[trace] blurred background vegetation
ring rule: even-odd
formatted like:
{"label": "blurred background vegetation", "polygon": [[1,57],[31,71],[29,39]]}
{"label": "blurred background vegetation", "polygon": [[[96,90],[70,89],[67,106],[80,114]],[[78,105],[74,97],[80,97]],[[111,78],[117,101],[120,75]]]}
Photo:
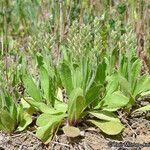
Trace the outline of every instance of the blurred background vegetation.
{"label": "blurred background vegetation", "polygon": [[118,57],[120,58],[123,53],[129,51],[128,55],[130,55],[134,50],[143,62],[143,70],[147,70],[150,72],[150,0],[1,0],[0,3],[0,64],[1,84],[4,80],[5,82],[4,86],[10,85],[10,81],[14,81],[19,70],[19,64],[27,61],[23,61],[28,58],[22,56],[29,56],[28,64],[34,67],[34,63],[30,63],[30,61],[34,61],[34,55],[40,53],[45,56],[48,60],[52,60],[56,64],[60,57],[62,51],[66,51],[75,61],[78,61],[79,57],[87,55],[95,61],[94,57],[98,56],[102,58],[107,55],[110,60],[110,73]]}

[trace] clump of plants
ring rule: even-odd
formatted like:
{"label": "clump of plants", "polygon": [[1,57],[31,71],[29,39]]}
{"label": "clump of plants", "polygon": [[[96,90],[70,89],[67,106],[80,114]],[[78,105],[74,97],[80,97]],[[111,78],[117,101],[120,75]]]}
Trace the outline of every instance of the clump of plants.
{"label": "clump of plants", "polygon": [[[47,69],[47,65],[42,57],[37,57],[37,67],[39,71],[40,76],[38,81],[29,74],[22,75],[22,80],[25,87],[26,91],[29,96],[25,96],[24,99],[35,111],[38,117],[36,123],[37,129],[36,133],[37,137],[41,139],[44,143],[48,143],[52,139],[55,132],[59,130],[59,127],[62,127],[65,134],[70,137],[80,136],[80,131],[77,124],[84,122],[93,124],[99,128],[103,132],[109,135],[116,135],[122,132],[124,126],[121,122],[117,114],[117,111],[123,108],[127,110],[131,113],[137,97],[150,90],[149,77],[146,75],[140,77],[140,59],[132,58],[133,61],[130,62],[131,66],[131,70],[130,74],[126,69],[129,69],[129,63],[124,56],[121,62],[121,65],[119,69],[114,70],[114,71],[110,76],[109,73],[107,59],[102,60],[97,62],[97,63],[93,68],[93,63],[88,56],[83,57],[79,62],[74,61],[68,57],[70,56],[65,54],[65,57],[60,61],[59,65],[54,67],[50,67],[51,71]],[[62,93],[61,93],[63,88],[65,89],[67,94],[68,98],[67,102],[63,102]],[[142,111],[149,110],[149,106],[135,110],[134,112],[142,110]],[[131,79],[129,83],[129,78]]]}
{"label": "clump of plants", "polygon": [[2,130],[8,133],[11,133],[17,131],[23,131],[32,121],[32,117],[30,113],[28,112],[27,108],[25,108],[23,104],[18,104],[18,103],[14,101],[13,97],[5,90],[2,87],[0,90],[0,130]]}
{"label": "clump of plants", "polygon": [[[12,3],[8,0],[5,3],[4,0],[1,2],[2,13],[0,10],[0,22],[2,38],[1,43],[2,53],[0,53],[0,57],[4,60],[0,62],[1,71],[0,84],[0,130],[7,133],[20,132],[24,130],[34,130],[36,135],[42,142],[46,144],[50,142],[59,130],[63,130],[66,136],[74,138],[80,135],[80,124],[85,124],[99,128],[100,132],[110,135],[116,135],[121,134],[126,125],[119,119],[118,111],[126,111],[128,115],[141,111],[150,111],[150,104],[139,108],[136,104],[138,99],[150,94],[150,78],[147,70],[142,74],[143,61],[139,58],[137,53],[136,34],[133,30],[133,26],[129,23],[125,25],[125,16],[127,9],[127,5],[123,3],[121,4],[115,2],[111,5],[118,6],[113,9],[109,6],[109,2],[101,2],[104,6],[102,16],[94,16],[97,14],[91,9],[97,6],[92,1],[79,3],[76,1],[60,1],[54,2],[50,5],[47,1],[42,2],[46,4],[40,7],[41,1],[17,1]],[[26,43],[22,48],[22,42],[14,38],[17,34],[27,38]],[[18,82],[24,90],[20,94],[17,88]],[[57,64],[53,59],[52,53],[56,53]],[[62,91],[66,91],[67,100],[64,100]],[[137,19],[137,15],[135,10],[133,18]],[[19,12],[20,16],[16,19],[15,15]],[[13,58],[10,63],[9,58],[10,54]],[[51,13],[46,12],[48,8]],[[32,35],[29,31],[34,31]],[[12,33],[14,37],[9,37]],[[118,13],[118,17],[114,16]],[[41,24],[40,20],[44,20]],[[17,20],[15,24],[12,23]],[[89,3],[91,7],[88,7]]]}

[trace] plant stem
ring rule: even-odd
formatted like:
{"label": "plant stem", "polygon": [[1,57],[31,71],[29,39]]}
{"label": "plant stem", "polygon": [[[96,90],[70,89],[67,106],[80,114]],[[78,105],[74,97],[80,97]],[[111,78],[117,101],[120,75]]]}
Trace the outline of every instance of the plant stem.
{"label": "plant stem", "polygon": [[60,43],[61,43],[63,36],[63,13],[62,6],[63,0],[58,1],[60,2]]}

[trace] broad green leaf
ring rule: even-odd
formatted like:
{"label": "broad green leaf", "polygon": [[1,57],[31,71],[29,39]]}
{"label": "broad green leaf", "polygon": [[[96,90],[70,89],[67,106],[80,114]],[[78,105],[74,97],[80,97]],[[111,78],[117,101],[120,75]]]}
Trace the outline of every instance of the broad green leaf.
{"label": "broad green leaf", "polygon": [[141,68],[141,63],[139,59],[138,59],[132,64],[131,73],[131,85],[132,89],[134,89],[136,82],[140,74]]}
{"label": "broad green leaf", "polygon": [[23,118],[24,110],[22,105],[17,105],[17,122],[20,123],[20,122]]}
{"label": "broad green leaf", "polygon": [[28,125],[32,123],[32,116],[26,113],[23,115],[23,118],[20,123],[17,129],[17,131],[23,131]]}
{"label": "broad green leaf", "polygon": [[137,109],[134,111],[132,112],[134,113],[138,111],[150,111],[150,104],[145,106],[144,106],[138,109]]}
{"label": "broad green leaf", "polygon": [[103,62],[99,64],[97,70],[96,74],[95,81],[97,84],[103,84],[105,80],[106,76],[106,64],[104,60]]}
{"label": "broad green leaf", "polygon": [[26,109],[30,108],[30,104],[27,102],[22,98],[21,97],[21,102],[20,102],[22,105],[24,109]]}
{"label": "broad green leaf", "polygon": [[60,74],[61,80],[63,85],[67,91],[68,94],[70,94],[73,88],[72,77],[71,71],[69,67],[69,66],[64,63],[63,62],[60,70]]}
{"label": "broad green leaf", "polygon": [[99,119],[109,121],[116,121],[119,122],[117,121],[121,122],[120,121],[114,113],[106,111],[93,111],[88,113],[90,113],[90,114]]}
{"label": "broad green leaf", "polygon": [[0,87],[0,109],[3,108],[4,104],[4,95]]}
{"label": "broad green leaf", "polygon": [[102,87],[102,85],[96,85],[92,87],[89,89],[89,92],[88,90],[85,97],[86,101],[86,106],[87,106],[91,103],[96,99],[97,99],[100,94],[100,91]]}
{"label": "broad green leaf", "polygon": [[144,75],[142,76],[141,76],[139,80],[138,79],[137,84],[133,94],[134,96],[134,97],[144,92],[150,91],[150,77],[149,79],[148,75]]}
{"label": "broad green leaf", "polygon": [[68,109],[68,105],[65,103],[58,100],[56,100],[55,103],[55,107],[53,107],[57,110],[61,110],[61,112],[66,113],[67,109]]}
{"label": "broad green leaf", "polygon": [[37,87],[32,78],[32,77],[26,74],[27,75],[22,76],[22,80],[27,92],[29,95],[30,96],[35,100],[37,101],[41,101],[42,99],[40,92],[40,91]]}
{"label": "broad green leaf", "polygon": [[44,114],[41,114],[38,118],[36,122],[36,125],[42,127],[40,126],[44,126],[50,122],[50,119],[54,119],[52,118],[53,116],[52,115],[47,113],[42,113]]}
{"label": "broad green leaf", "polygon": [[[53,123],[49,122],[47,125],[40,127],[37,128],[36,135],[40,140],[46,144],[47,144],[52,140],[53,134],[55,127],[54,129],[55,125],[54,127],[55,124]],[[57,124],[56,122],[56,126]]]}
{"label": "broad green leaf", "polygon": [[11,119],[11,117],[7,110],[4,109],[0,111],[0,121],[4,127],[5,131],[11,133],[15,128],[15,123],[13,119],[12,117]]}
{"label": "broad green leaf", "polygon": [[109,95],[118,89],[119,81],[118,74],[114,74],[110,76],[107,76],[107,81],[108,83],[106,89],[108,95]]}
{"label": "broad green leaf", "polygon": [[81,66],[77,67],[73,70],[72,71],[72,78],[73,88],[80,88],[78,87],[82,88],[83,82],[84,82],[83,79],[82,73],[80,69],[82,69],[79,67]]}
{"label": "broad green leaf", "polygon": [[74,137],[72,138],[79,136],[80,135],[80,131],[79,128],[72,126],[65,126],[64,125],[63,130],[66,136],[70,137]]}
{"label": "broad green leaf", "polygon": [[36,125],[41,126],[39,127],[44,126],[50,122],[52,122],[56,121],[60,119],[62,119],[66,117],[66,114],[54,114],[45,113],[41,114],[38,118],[36,122]]}
{"label": "broad green leaf", "polygon": [[97,86],[95,84],[97,83],[94,82],[95,78],[95,74],[92,72],[91,71],[88,75],[86,86],[85,91],[86,94],[92,86]]}
{"label": "broad green leaf", "polygon": [[16,105],[13,100],[11,96],[10,96],[6,91],[2,93],[4,94],[3,97],[4,95],[3,99],[3,103],[2,101],[3,105],[3,108],[6,108],[11,118],[13,118],[14,121],[17,125],[17,110]]}
{"label": "broad green leaf", "polygon": [[[10,99],[7,95],[6,91],[2,88],[0,90],[0,98],[1,104],[0,108],[2,108],[6,106],[7,108],[11,105],[12,105],[10,101]],[[7,100],[6,101],[6,99],[7,99]]]}
{"label": "broad green leaf", "polygon": [[13,107],[10,107],[9,111],[10,115],[13,119],[15,123],[15,127],[18,123],[18,119],[17,121],[18,117],[17,119],[17,112],[18,114],[17,109],[18,105],[14,103],[12,106]]}
{"label": "broad green leaf", "polygon": [[131,91],[132,91],[131,88],[130,84],[127,80],[127,79],[120,75],[119,78],[119,82],[121,90],[125,95],[130,95]]}
{"label": "broad green leaf", "polygon": [[4,97],[5,105],[8,109],[9,110],[14,108],[12,108],[14,105],[14,103],[12,99],[9,94],[5,93],[5,99]]}
{"label": "broad green leaf", "polygon": [[36,136],[40,139],[46,144],[52,139],[53,134],[55,130],[58,126],[62,120],[65,116],[64,114],[60,115],[59,114],[55,115],[46,114],[42,114],[37,120],[36,124],[40,127],[37,128]]}
{"label": "broad green leaf", "polygon": [[117,91],[109,95],[107,95],[105,96],[101,103],[102,103],[101,109],[102,108],[104,110],[112,111],[116,111],[118,109],[123,107],[127,105],[129,101],[129,98],[123,95],[120,91]]}
{"label": "broad green leaf", "polygon": [[37,53],[39,54],[36,54],[37,62],[39,67],[44,65],[43,60],[43,56],[42,58],[41,54]]}
{"label": "broad green leaf", "polygon": [[49,106],[42,102],[38,102],[30,98],[26,98],[26,101],[33,107],[44,113],[54,114],[61,113],[65,110],[58,109],[60,110],[53,109],[55,108]]}
{"label": "broad green leaf", "polygon": [[81,88],[77,88],[75,89],[71,92],[71,93],[69,97],[68,110],[68,114],[69,120],[78,120],[85,107],[85,99],[83,95],[83,90]]}
{"label": "broad green leaf", "polygon": [[[82,60],[82,65],[81,69],[82,75],[83,85],[83,89],[86,90],[86,86],[89,74],[90,74],[89,71],[90,73],[89,69],[88,65],[89,67],[89,62],[88,58],[84,57]],[[80,76],[80,78],[81,78],[81,77]]]}
{"label": "broad green leaf", "polygon": [[46,69],[42,66],[40,68],[40,76],[41,88],[43,89],[45,97],[46,97],[46,100],[50,102],[51,101],[50,98],[50,81],[48,73]]}
{"label": "broad green leaf", "polygon": [[123,124],[121,122],[113,121],[107,121],[93,120],[88,120],[95,125],[99,128],[100,128],[101,131],[109,135],[116,135],[120,133],[124,128]]}

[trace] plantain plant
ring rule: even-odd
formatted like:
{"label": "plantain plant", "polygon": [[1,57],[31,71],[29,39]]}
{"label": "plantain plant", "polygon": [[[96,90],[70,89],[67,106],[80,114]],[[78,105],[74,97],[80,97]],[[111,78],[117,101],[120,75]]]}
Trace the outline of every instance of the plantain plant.
{"label": "plantain plant", "polygon": [[[146,73],[143,75],[141,75],[142,62],[141,62],[139,58],[132,56],[131,55],[130,61],[126,60],[129,59],[125,56],[123,56],[122,59],[120,67],[117,72],[116,77],[117,75],[116,82],[118,82],[118,87],[124,94],[125,95],[130,98],[129,102],[127,106],[127,109],[130,111],[136,103],[136,99],[140,98],[145,95],[148,95],[150,91],[150,79],[147,73]],[[148,110],[149,107],[144,107]],[[141,108],[140,108],[141,110],[143,109]]]}
{"label": "plantain plant", "polygon": [[[53,138],[54,134],[59,128],[63,126],[63,130],[66,135],[70,137],[74,137],[80,135],[79,125],[83,120],[87,123],[91,123],[98,127],[101,131],[109,135],[115,135],[121,133],[124,127],[116,114],[119,109],[125,108],[130,112],[145,111],[150,110],[150,105],[139,108],[134,108],[137,98],[150,94],[150,80],[148,74],[141,75],[142,62],[137,58],[136,51],[136,40],[149,24],[145,23],[142,30],[138,25],[138,21],[143,17],[142,25],[147,19],[144,20],[144,14],[147,10],[143,12],[145,3],[141,4],[141,11],[137,12],[139,5],[131,0],[126,2],[112,1],[76,1],[69,0],[65,1],[22,0],[13,1],[7,0],[1,0],[0,22],[1,50],[0,55],[2,59],[0,62],[1,70],[0,86],[4,86],[0,90],[0,130],[10,133],[24,130],[32,121],[32,115],[35,114],[37,118],[36,123],[36,136],[46,144]],[[30,73],[26,71],[27,66],[26,59],[22,50],[26,50],[25,54],[33,56],[36,60],[37,66],[36,70],[30,71]],[[19,96],[19,92],[14,90],[19,81],[20,76],[26,90],[25,94],[19,104],[15,101]],[[62,89],[65,89],[68,97],[68,101],[64,102],[62,96]],[[56,61],[52,61],[53,53],[59,57],[58,52],[62,52],[62,58],[56,58]],[[145,43],[139,42],[143,48],[150,43],[145,40]],[[24,38],[19,41],[16,35],[20,35]],[[45,58],[36,55],[39,51]],[[12,54],[14,60],[8,60]],[[59,60],[58,65],[51,65]],[[32,73],[37,74],[37,80]],[[149,68],[149,62],[146,63]],[[7,83],[3,84],[7,79]],[[8,93],[5,89],[9,89]],[[20,57],[19,61],[17,57]]]}
{"label": "plantain plant", "polygon": [[23,131],[32,121],[32,116],[25,110],[23,105],[21,104],[17,104],[9,94],[5,90],[1,88],[0,91],[0,130],[3,130],[4,132],[11,133],[15,131]]}
{"label": "plantain plant", "polygon": [[[129,98],[124,95],[118,88],[118,84],[116,81],[114,84],[115,79],[114,77],[110,80],[107,76],[106,72],[107,66],[104,60],[96,65],[96,68],[93,68],[93,64],[88,57],[84,57],[80,62],[74,62],[68,59],[67,54],[55,70],[50,70],[48,72],[46,63],[38,58],[38,66],[40,77],[40,79],[38,83],[28,74],[22,76],[22,80],[29,96],[25,96],[24,99],[41,114],[36,121],[37,129],[36,135],[45,143],[48,143],[52,138],[54,133],[59,126],[63,123],[66,126],[63,128],[65,133],[69,136],[75,136],[74,133],[75,132],[80,130],[76,128],[81,121],[85,118],[90,122],[94,124],[100,128],[103,132],[110,135],[114,135],[118,134],[122,131],[124,127],[120,120],[117,117],[115,113],[118,109],[125,107],[129,103]],[[68,96],[68,103],[63,103],[59,95],[59,89],[63,87],[65,88]],[[77,132],[76,136],[80,133]]]}
{"label": "plantain plant", "polygon": [[57,95],[58,89],[55,84],[55,79],[53,75],[52,74],[53,70],[50,75],[49,73],[46,68],[47,68],[45,64],[42,60],[42,57],[37,57],[38,63],[38,68],[40,76],[40,77],[39,81],[36,81],[30,74],[26,74],[22,75],[22,80],[27,92],[29,96],[25,96],[24,99],[28,104],[38,112],[37,115],[40,113],[40,115],[37,120],[36,123],[38,127],[37,130],[36,134],[38,138],[42,140],[44,143],[48,143],[51,139],[53,136],[53,134],[54,132],[66,115],[65,113],[67,109],[67,105],[58,99],[57,100]]}
{"label": "plantain plant", "polygon": [[[104,132],[110,135],[114,135],[120,133],[124,127],[123,126],[118,118],[117,118],[113,112],[114,111],[127,105],[129,98],[125,96],[120,92],[122,91],[117,91],[117,85],[115,86],[110,82],[107,86],[105,85],[107,81],[106,78],[106,69],[107,67],[105,61],[102,61],[102,62],[98,64],[96,69],[93,69],[92,65],[89,63],[88,59],[83,59],[85,60],[78,64],[67,65],[65,62],[62,64],[61,73],[61,78],[63,86],[65,87],[68,95],[69,100],[68,103],[68,122],[70,126],[76,126],[79,121],[84,117],[87,116],[89,117],[89,121],[91,122],[97,126]],[[92,118],[95,117],[94,119]]]}

